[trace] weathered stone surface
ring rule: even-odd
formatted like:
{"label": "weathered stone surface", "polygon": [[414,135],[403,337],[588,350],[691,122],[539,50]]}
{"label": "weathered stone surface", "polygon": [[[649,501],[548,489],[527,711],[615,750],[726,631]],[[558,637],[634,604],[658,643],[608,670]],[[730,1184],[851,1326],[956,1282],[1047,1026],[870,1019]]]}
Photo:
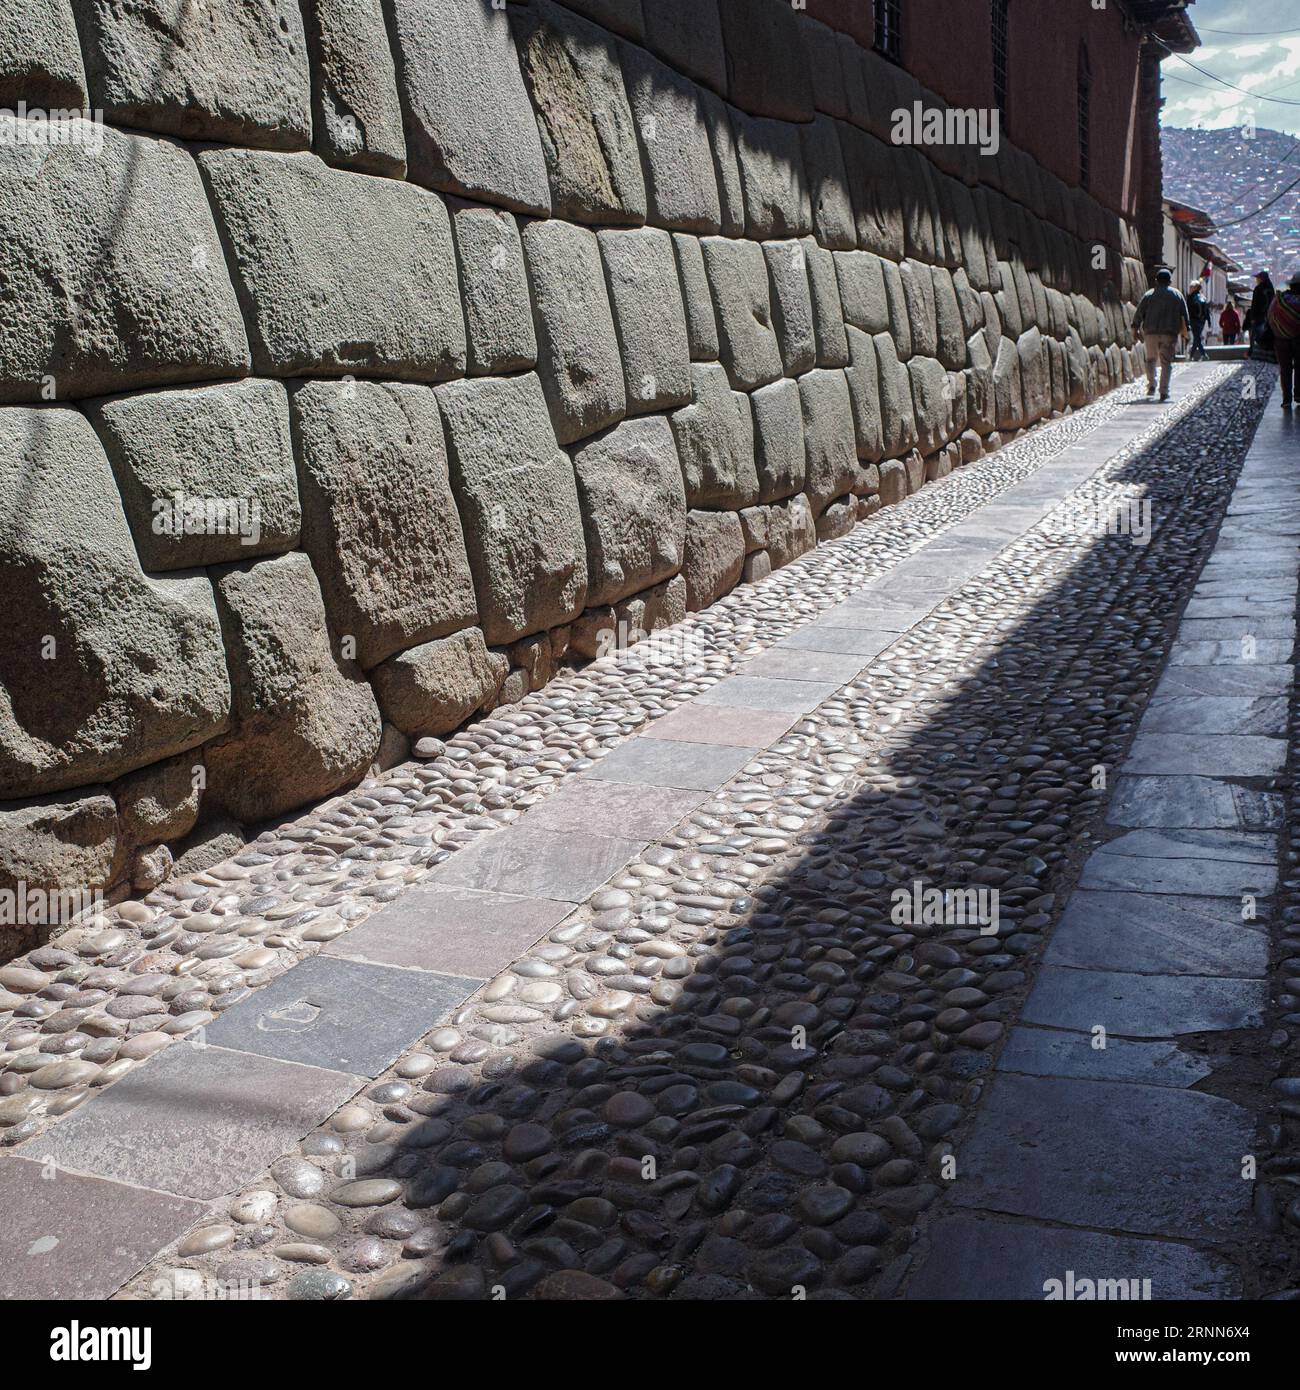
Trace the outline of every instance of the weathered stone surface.
{"label": "weathered stone surface", "polygon": [[42,794],[109,778],[197,745],[225,727],[230,707],[230,690],[210,585],[203,575],[149,579],[141,571],[107,458],[87,420],[73,409],[46,407],[0,409],[0,588],[6,603],[5,641],[0,645],[0,800]]}
{"label": "weathered stone surface", "polygon": [[292,406],[303,511],[302,544],[313,563],[334,632],[340,641],[351,636],[354,645],[346,652],[367,669],[398,650],[445,635],[475,621],[476,601],[460,520],[450,486],[441,421],[433,390],[425,385],[354,382],[307,382],[294,389]]}
{"label": "weathered stone surface", "polygon": [[304,0],[303,9],[307,43],[313,66],[312,111],[315,152],[330,163],[376,174],[403,177],[406,169],[405,143],[394,65],[383,14],[382,0]]}
{"label": "weathered stone surface", "polygon": [[645,11],[645,35],[647,46],[672,67],[725,96],[727,80],[726,60],[717,0],[654,0]]}
{"label": "weathered stone surface", "polygon": [[[5,288],[5,311],[0,317],[0,403],[72,398],[161,383],[243,374],[249,365],[248,346],[238,304],[200,178],[190,154],[173,143],[103,127],[79,126],[102,137],[102,149],[88,144],[21,145],[1,151],[9,176],[0,177],[0,282]],[[13,119],[14,140],[26,140],[29,122]]]}
{"label": "weathered stone surface", "polygon": [[698,238],[685,233],[673,233],[673,242],[686,323],[691,360],[716,361],[719,355],[719,341],[717,325],[703,255]]}
{"label": "weathered stone surface", "polygon": [[824,367],[847,366],[850,360],[844,317],[833,253],[821,247],[810,237],[802,242],[805,250],[816,347],[816,365]]}
{"label": "weathered stone surface", "polygon": [[795,122],[810,121],[814,114],[811,76],[801,25],[787,0],[719,0],[730,100],[746,112]]}
{"label": "weathered stone surface", "polygon": [[897,354],[901,361],[905,361],[913,355],[913,337],[909,313],[909,306],[899,265],[889,261],[882,261],[881,268],[885,284],[889,321],[889,331],[894,341]]}
{"label": "weathered stone surface", "polygon": [[869,334],[890,331],[889,303],[886,291],[884,264],[880,257],[870,252],[833,252],[838,284],[846,322]]}
{"label": "weathered stone surface", "polygon": [[688,611],[698,611],[728,592],[740,581],[744,564],[745,548],[740,520],[736,512],[690,511],[687,518],[683,571],[686,587],[686,606]]}
{"label": "weathered stone surface", "polygon": [[845,373],[850,396],[858,458],[877,464],[884,455],[884,426],[881,407],[879,373],[875,343],[871,335],[851,326],[846,329],[850,346],[851,362]]}
{"label": "weathered stone surface", "polygon": [[288,155],[231,149],[206,151],[200,157],[251,326],[254,366],[259,373],[388,376],[400,379],[439,380],[464,370],[466,354],[464,319],[459,300],[449,216],[442,198],[412,185],[331,168],[313,154]]}
{"label": "weathered stone surface", "polygon": [[647,220],[658,226],[697,233],[717,233],[721,226],[721,205],[704,107],[699,89],[689,80],[632,44],[621,45],[622,69],[638,138],[645,180]]}
{"label": "weathered stone surface", "polygon": [[815,515],[820,513],[830,501],[851,490],[856,473],[856,452],[851,401],[844,369],[818,369],[809,372],[798,380],[803,415],[806,462],[806,483],[804,489]]}
{"label": "weathered stone surface", "polygon": [[201,755],[183,754],[137,770],[113,784],[112,791],[117,803],[122,835],[138,844],[152,844],[181,838],[193,828],[199,811],[201,788],[195,769],[202,767]]}
{"label": "weathered stone surface", "polygon": [[489,651],[480,628],[472,627],[443,638],[410,648],[376,666],[370,675],[383,717],[409,737],[439,736],[452,730],[493,700],[507,674],[510,665],[504,654]]}
{"label": "weathered stone surface", "polygon": [[308,556],[298,552],[220,571],[214,582],[233,686],[232,731],[204,749],[209,779],[204,805],[223,810],[241,822],[255,823],[331,793],[363,775],[379,746],[382,727],[373,694],[355,663],[338,658],[333,647],[320,590]]}
{"label": "weathered stone surface", "polygon": [[545,215],[551,210],[547,171],[536,120],[524,83],[506,10],[463,0],[385,0],[404,115],[409,175],[415,182],[527,213]]}
{"label": "weathered stone surface", "polygon": [[816,546],[817,540],[814,516],[808,498],[800,493],[787,502],[774,505],[769,510],[769,533],[768,552],[773,568],[784,566]]}
{"label": "weathered stone surface", "polygon": [[657,416],[646,419],[628,420],[574,451],[574,467],[586,538],[589,606],[610,604],[671,577],[681,568],[686,522],[686,497],[673,430],[666,418]]}
{"label": "weathered stone surface", "polygon": [[609,30],[639,42],[645,35],[645,20],[643,14],[643,0],[559,0],[562,4]]}
{"label": "weathered stone surface", "polygon": [[907,369],[910,378],[918,437],[918,446],[924,456],[929,456],[939,451],[952,435],[951,388],[948,375],[939,362],[927,357],[915,357],[908,362]]}
{"label": "weathered stone surface", "polygon": [[292,0],[261,0],[255,4],[196,6],[184,0],[140,0],[128,6],[108,0],[74,0],[85,48],[92,103],[112,123],[188,138],[284,149],[303,148],[310,143],[311,123],[309,66],[301,10]]}
{"label": "weathered stone surface", "polygon": [[997,429],[1002,430],[1020,428],[1025,422],[1020,360],[1016,343],[1010,337],[1000,340],[999,349],[993,370],[993,388]]}
{"label": "weathered stone surface", "polygon": [[0,25],[0,106],[15,111],[20,100],[25,100],[29,107],[85,109],[87,105],[86,82],[76,25],[69,0],[4,0]]}
{"label": "weathered stone surface", "polygon": [[708,236],[700,241],[717,321],[721,360],[734,387],[750,391],[783,375],[783,369],[778,342],[773,328],[767,269],[762,247],[750,241]]}
{"label": "weathered stone surface", "polygon": [[31,800],[0,803],[0,890],[14,891],[21,882],[28,890],[77,889],[92,893],[111,882],[118,859],[116,806],[106,787],[96,786]]}
{"label": "weathered stone surface", "polygon": [[609,34],[548,0],[534,0],[528,5],[510,8],[522,71],[531,95],[549,178],[553,215],[584,223],[641,224],[646,216],[646,196],[637,141],[619,62],[617,42]]}
{"label": "weathered stone surface", "polygon": [[851,119],[843,67],[838,44],[838,33],[826,24],[805,14],[800,23],[812,79],[814,104],[817,111],[845,120]]}
{"label": "weathered stone surface", "polygon": [[905,234],[900,190],[894,166],[893,150],[873,136],[848,125],[840,124],[838,128],[850,195],[853,204],[858,247],[893,261],[901,259],[905,252]]}
{"label": "weathered stone surface", "polygon": [[236,822],[226,817],[215,817],[203,821],[181,842],[174,848],[173,873],[178,877],[200,872],[240,852],[248,840],[242,829]]}
{"label": "weathered stone surface", "polygon": [[1051,387],[1049,359],[1047,355],[1046,342],[1037,326],[1032,326],[1023,333],[1018,341],[1017,352],[1020,362],[1024,412],[1027,422],[1047,416],[1051,408]]}
{"label": "weathered stone surface", "polygon": [[249,379],[234,383],[138,393],[93,403],[88,412],[113,467],[142,568],[151,571],[175,570],[223,562],[239,562],[293,548],[298,544],[300,516],[285,388],[279,382]]}
{"label": "weathered stone surface", "polygon": [[732,124],[733,110],[719,96],[703,90],[701,95],[714,163],[715,176],[717,180],[721,215],[721,234],[728,237],[739,237],[745,235],[745,214],[744,193],[741,181],[735,135]]}
{"label": "weathered stone surface", "polygon": [[763,252],[767,266],[772,319],[785,375],[792,377],[801,375],[813,367],[816,361],[816,345],[804,241],[765,242]]}
{"label": "weathered stone surface", "polygon": [[587,588],[585,541],[571,460],[556,446],[539,377],[532,373],[518,377],[459,381],[437,389],[446,429],[452,481],[462,518],[479,605],[480,625],[489,644],[499,645],[564,624],[583,610]]}
{"label": "weathered stone surface", "polygon": [[899,266],[908,323],[910,328],[913,355],[935,358],[938,352],[938,342],[934,282],[930,266],[906,258]]}
{"label": "weathered stone surface", "polygon": [[993,360],[989,353],[985,333],[973,334],[968,343],[969,366],[966,372],[967,424],[981,435],[986,435],[997,429],[996,408],[993,374]]}
{"label": "weathered stone surface", "polygon": [[930,162],[918,150],[910,146],[888,147],[893,157],[893,173],[900,194],[907,256],[930,265],[940,259],[941,236],[936,235],[937,217],[936,207],[937,201]]}
{"label": "weathered stone surface", "polygon": [[754,438],[754,457],[758,479],[760,500],[767,502],[793,495],[803,490],[806,474],[803,416],[798,383],[788,378],[774,382],[754,392],[749,399],[753,416]]}
{"label": "weathered stone surface", "polygon": [[882,505],[895,505],[904,500],[907,495],[907,476],[904,464],[899,459],[889,459],[881,462],[879,466],[880,476],[880,494]]}
{"label": "weathered stone surface", "polygon": [[873,336],[877,357],[884,456],[888,458],[900,458],[915,446],[917,437],[910,382],[906,366],[899,361],[893,338],[887,332]]}
{"label": "weathered stone surface", "polygon": [[534,305],[539,354],[538,371],[556,436],[563,445],[584,437],[620,420],[626,410],[626,385],[595,232],[558,220],[528,223],[523,230],[524,253]]}
{"label": "weathered stone surface", "polygon": [[758,500],[759,486],[755,463],[754,430],[749,398],[730,388],[725,371],[715,364],[692,364],[690,369],[693,389],[693,402],[672,414],[671,423],[683,474],[688,507],[740,508]]}
{"label": "weathered stone surface", "polygon": [[450,203],[467,333],[467,370],[471,375],[499,374],[528,369],[536,365],[537,345],[520,234],[515,216],[506,210],[454,200]]}
{"label": "weathered stone surface", "polygon": [[814,231],[820,244],[831,250],[848,250],[857,247],[857,238],[855,216],[849,190],[849,183],[839,141],[836,122],[826,115],[819,115],[814,122],[799,127],[802,152]]}
{"label": "weathered stone surface", "polygon": [[731,115],[745,209],[745,236],[756,240],[800,236],[812,231],[812,217],[798,127],[786,121],[750,116],[734,111]]}
{"label": "weathered stone surface", "polygon": [[632,415],[678,406],[690,400],[690,353],[685,316],[671,238],[667,231],[650,227],[624,231],[612,230],[597,233],[623,369],[628,413]]}
{"label": "weathered stone surface", "polygon": [[966,365],[966,332],[952,276],[944,267],[931,267],[936,322],[936,355],[945,368],[958,371]]}
{"label": "weathered stone surface", "polygon": [[857,515],[857,498],[851,495],[829,504],[816,518],[816,536],[819,543],[838,538],[848,534],[856,525]]}

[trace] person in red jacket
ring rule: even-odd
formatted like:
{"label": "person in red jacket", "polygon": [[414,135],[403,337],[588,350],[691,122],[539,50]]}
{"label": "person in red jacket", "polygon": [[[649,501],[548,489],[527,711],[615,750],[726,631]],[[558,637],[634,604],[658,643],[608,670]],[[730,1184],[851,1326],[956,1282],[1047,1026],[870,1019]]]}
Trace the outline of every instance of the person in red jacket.
{"label": "person in red jacket", "polygon": [[1225,307],[1219,318],[1219,324],[1222,334],[1224,344],[1230,346],[1235,345],[1241,330],[1242,322],[1240,315],[1233,304],[1229,302]]}

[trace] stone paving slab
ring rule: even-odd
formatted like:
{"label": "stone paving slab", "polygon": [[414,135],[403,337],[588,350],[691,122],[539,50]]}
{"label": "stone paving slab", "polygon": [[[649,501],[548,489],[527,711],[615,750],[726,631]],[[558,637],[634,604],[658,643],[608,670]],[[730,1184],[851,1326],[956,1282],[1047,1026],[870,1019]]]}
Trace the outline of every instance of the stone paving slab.
{"label": "stone paving slab", "polygon": [[576,779],[564,785],[524,814],[528,828],[578,835],[612,836],[631,841],[648,841],[664,835],[700,805],[707,797],[706,789],[651,786],[643,783],[626,783],[591,777]]}
{"label": "stone paving slab", "polygon": [[289,1061],[373,1077],[390,1064],[410,1043],[433,1027],[481,985],[483,979],[445,975],[422,969],[402,969],[319,955],[294,966],[253,995],[232,1006],[207,1028],[208,1043]]}
{"label": "stone paving slab", "polygon": [[1265,666],[1286,665],[1291,659],[1294,645],[1292,641],[1260,637],[1254,643],[1253,656],[1249,658],[1243,655],[1243,645],[1240,639],[1231,641],[1187,640],[1180,636],[1171,649],[1170,665],[1174,667],[1189,666],[1212,666],[1247,667],[1255,663]]}
{"label": "stone paving slab", "polygon": [[776,711],[763,711],[716,704],[701,704],[692,700],[654,721],[652,728],[655,739],[717,745],[751,750],[767,746],[784,736],[798,716]]}
{"label": "stone paving slab", "polygon": [[[776,644],[782,651],[811,651],[848,653],[867,660],[883,652],[895,642],[903,628],[892,630],[888,625],[888,619],[883,626],[879,619],[879,609],[870,613],[860,610],[848,612],[836,609],[836,617],[842,621],[836,624],[815,623]],[[858,616],[865,620],[861,626],[855,626],[854,620]]]}
{"label": "stone paving slab", "polygon": [[[183,1044],[159,1053],[50,1131],[27,1142],[18,1153],[43,1162],[48,1158],[62,1169],[109,1178],[186,1197],[211,1199],[233,1190],[295,1146],[301,1138],[353,1095],[362,1083],[358,1076],[218,1047]],[[68,1187],[68,1201],[76,1201],[75,1189]]]}
{"label": "stone paving slab", "polygon": [[1099,892],[1080,889],[1073,893],[1051,939],[1044,959],[1054,965],[1108,971],[1263,978],[1267,972],[1268,948],[1265,934],[1242,923],[1240,905],[1229,899],[1116,892]]}
{"label": "stone paving slab", "polygon": [[1214,1063],[1205,1056],[1184,1051],[1172,1042],[1107,1037],[1105,1047],[1097,1047],[1091,1034],[1035,1027],[1019,1026],[1012,1030],[998,1062],[998,1070],[1030,1075],[1102,1081],[1115,1081],[1188,1088],[1213,1073]]}
{"label": "stone paving slab", "polygon": [[1182,775],[1120,775],[1106,816],[1109,824],[1126,827],[1185,828],[1218,828],[1248,831],[1276,831],[1281,825],[1284,808],[1282,796],[1214,778]]}
{"label": "stone paving slab", "polygon": [[1241,1178],[1241,1156],[1251,1151],[1255,1117],[1234,1103],[1210,1095],[1167,1087],[998,1073],[994,1076],[971,1133],[958,1156],[958,1177],[951,1192],[954,1204],[1106,1231],[1202,1239],[1235,1235],[1248,1219],[1251,1185]]}
{"label": "stone paving slab", "polygon": [[447,886],[420,886],[324,948],[323,954],[392,966],[437,971],[443,974],[488,979],[497,974],[572,912],[572,903]]}
{"label": "stone paving slab", "polygon": [[[567,833],[532,828],[522,820],[469,843],[429,872],[427,882],[574,903],[581,901],[638,852],[643,842],[611,836],[577,837]],[[617,767],[607,770],[602,763],[600,775],[609,776]]]}
{"label": "stone paving slab", "polygon": [[1263,980],[1084,969],[1043,964],[1025,1005],[1021,1018],[1026,1023],[1087,1033],[1100,1025],[1109,1034],[1132,1038],[1170,1038],[1204,1032],[1237,1030],[1261,1026],[1267,995]]}
{"label": "stone paving slab", "polygon": [[842,681],[823,681],[741,675],[734,675],[726,678],[695,697],[699,704],[717,704],[785,713],[797,716],[809,713],[839,689]]}
{"label": "stone paving slab", "polygon": [[[594,779],[682,789],[713,790],[730,780],[760,750],[755,746],[693,743],[650,736],[636,736],[614,749],[584,774]],[[584,897],[598,885],[593,886],[573,899]],[[623,857],[623,862],[632,857],[630,853]]]}
{"label": "stone paving slab", "polygon": [[1096,1283],[1085,1292],[1084,1280],[1107,1281],[1105,1300],[1222,1300],[1240,1297],[1240,1282],[1226,1262],[1184,1244],[985,1218],[948,1216],[931,1230],[929,1259],[906,1291],[908,1300],[1066,1300],[1071,1289],[1075,1300],[1097,1296]]}
{"label": "stone paving slab", "polygon": [[862,669],[865,659],[855,653],[838,653],[812,649],[791,651],[774,647],[745,663],[744,670],[748,678],[768,677],[801,682],[832,682],[840,686],[855,678]]}
{"label": "stone paving slab", "polygon": [[1248,895],[1259,897],[1271,895],[1276,882],[1276,870],[1274,866],[1211,858],[1195,859],[1168,857],[1146,857],[1109,851],[1105,846],[1092,855],[1085,864],[1080,879],[1080,888],[1165,894],[1217,896],[1236,900]]}
{"label": "stone paving slab", "polygon": [[207,1213],[205,1203],[100,1178],[59,1171],[50,1176],[43,1161],[11,1155],[0,1158],[0,1210],[5,1214],[0,1229],[0,1300],[75,1300],[108,1298],[147,1263],[156,1251],[176,1239]]}
{"label": "stone paving slab", "polygon": [[1285,736],[1287,726],[1288,702],[1285,696],[1264,697],[1187,695],[1183,696],[1162,696],[1153,698],[1140,724],[1142,733],[1185,733]]}
{"label": "stone paving slab", "polygon": [[1242,637],[1249,636],[1257,640],[1279,640],[1294,643],[1296,626],[1294,618],[1263,617],[1253,618],[1186,618],[1180,623],[1177,636],[1180,643],[1192,643],[1202,641],[1240,642]]}
{"label": "stone paving slab", "polygon": [[1234,665],[1170,665],[1156,687],[1155,698],[1189,695],[1230,696],[1236,695],[1251,696],[1284,695],[1290,690],[1293,669],[1287,665],[1271,665],[1254,662],[1239,662]]}
{"label": "stone paving slab", "polygon": [[1207,735],[1139,732],[1132,745],[1123,770],[1128,773],[1173,774],[1245,778],[1274,776],[1285,767],[1287,746],[1285,740],[1258,735]]}
{"label": "stone paving slab", "polygon": [[1210,858],[1220,861],[1274,867],[1276,859],[1276,839],[1272,834],[1218,829],[1143,829],[1132,830],[1107,843],[1100,853],[1145,858],[1193,859]]}

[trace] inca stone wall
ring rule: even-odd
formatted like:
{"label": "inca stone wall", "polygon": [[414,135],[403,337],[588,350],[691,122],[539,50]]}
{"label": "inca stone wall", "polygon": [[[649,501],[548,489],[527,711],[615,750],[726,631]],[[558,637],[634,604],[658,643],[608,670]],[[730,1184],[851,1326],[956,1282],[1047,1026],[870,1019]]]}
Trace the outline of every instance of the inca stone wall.
{"label": "inca stone wall", "polygon": [[[1133,228],[1005,143],[994,158],[968,146],[894,146],[892,112],[943,104],[896,67],[776,0],[222,0],[0,0],[0,107],[26,113],[0,122],[0,888],[82,887],[121,896],[235,851],[249,828],[344,787],[474,716],[543,686],[561,662],[590,658],[613,633],[649,633],[790,561],[1049,415],[1082,404],[1130,375],[1138,359],[1126,327],[1142,278]],[[104,126],[54,142],[53,107],[102,111]],[[0,926],[0,959],[42,931]]]}

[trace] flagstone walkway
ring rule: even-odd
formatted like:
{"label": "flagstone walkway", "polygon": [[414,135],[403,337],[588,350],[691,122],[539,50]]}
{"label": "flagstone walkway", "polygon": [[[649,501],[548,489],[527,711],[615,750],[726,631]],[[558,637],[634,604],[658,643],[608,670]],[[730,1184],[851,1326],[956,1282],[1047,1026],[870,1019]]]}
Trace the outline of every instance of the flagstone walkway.
{"label": "flagstone walkway", "polygon": [[[1263,1023],[1294,621],[1294,443],[1272,411],[1237,481],[1261,407],[1242,383],[1273,378],[1251,367],[1181,367],[1167,408],[1125,390],[966,469],[674,630],[665,644],[604,659],[449,740],[443,750],[268,832],[245,853],[0,971],[0,1296],[519,1297],[966,1297],[1035,1297],[1067,1268],[1156,1279],[1158,1296],[1236,1293],[1254,1183],[1241,1178],[1243,1156],[1259,1153],[1250,1109],[1205,1087],[1241,1060],[1200,1046],[1211,1035],[1247,1052]],[[908,928],[892,908],[915,885],[997,891],[998,922]],[[1138,516],[1149,503],[1148,534],[1106,534],[1097,517]],[[1228,520],[1180,625],[1229,496]]]}

